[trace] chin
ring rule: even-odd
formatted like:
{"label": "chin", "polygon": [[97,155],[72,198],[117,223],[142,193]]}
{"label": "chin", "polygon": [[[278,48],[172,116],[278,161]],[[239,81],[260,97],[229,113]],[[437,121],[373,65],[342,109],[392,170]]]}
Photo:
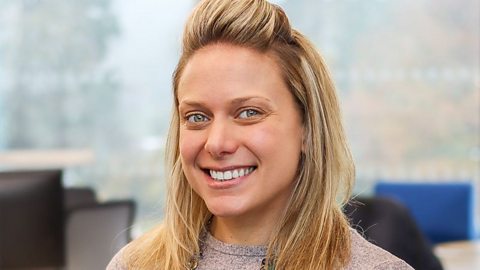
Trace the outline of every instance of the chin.
{"label": "chin", "polygon": [[219,200],[215,202],[210,202],[206,204],[209,210],[214,216],[226,218],[240,216],[244,214],[245,214],[245,210],[241,207],[237,205],[230,205],[229,203],[225,203],[225,200]]}

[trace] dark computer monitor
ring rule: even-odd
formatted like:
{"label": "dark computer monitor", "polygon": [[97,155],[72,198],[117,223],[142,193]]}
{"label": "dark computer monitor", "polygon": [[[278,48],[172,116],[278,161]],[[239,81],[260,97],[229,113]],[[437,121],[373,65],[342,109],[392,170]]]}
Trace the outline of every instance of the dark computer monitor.
{"label": "dark computer monitor", "polygon": [[61,170],[43,170],[41,171],[18,171],[0,172],[0,269],[30,269],[60,267],[64,264],[64,225],[63,210],[62,174]]}

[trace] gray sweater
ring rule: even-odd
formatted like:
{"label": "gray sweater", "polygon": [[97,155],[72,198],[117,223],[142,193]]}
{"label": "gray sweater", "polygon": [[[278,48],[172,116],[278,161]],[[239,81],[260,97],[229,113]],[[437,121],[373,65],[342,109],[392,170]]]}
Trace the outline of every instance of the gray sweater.
{"label": "gray sweater", "polygon": [[[256,270],[260,269],[261,263],[266,254],[266,247],[262,246],[244,246],[224,243],[214,238],[211,234],[207,234],[205,242],[203,246],[203,255],[198,264],[197,270],[228,270],[232,269],[239,270]],[[412,270],[413,268],[403,261],[386,251],[368,242],[360,235],[355,230],[351,229],[351,238],[352,242],[351,253],[352,255],[350,263],[344,270]],[[112,260],[106,270],[127,270],[126,264],[122,259],[122,250]]]}

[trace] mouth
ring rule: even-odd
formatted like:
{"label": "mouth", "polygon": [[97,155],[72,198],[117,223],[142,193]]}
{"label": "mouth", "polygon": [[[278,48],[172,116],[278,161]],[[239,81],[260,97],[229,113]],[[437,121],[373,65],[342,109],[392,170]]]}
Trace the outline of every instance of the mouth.
{"label": "mouth", "polygon": [[248,175],[255,171],[257,167],[255,166],[249,166],[251,167],[246,167],[228,170],[219,170],[207,169],[203,169],[203,171],[207,174],[215,181],[222,182],[231,180]]}

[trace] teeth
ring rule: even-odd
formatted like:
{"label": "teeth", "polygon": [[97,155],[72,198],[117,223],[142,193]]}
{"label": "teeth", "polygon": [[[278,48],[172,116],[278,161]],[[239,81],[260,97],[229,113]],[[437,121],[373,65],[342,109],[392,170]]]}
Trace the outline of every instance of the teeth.
{"label": "teeth", "polygon": [[248,175],[255,170],[255,167],[248,167],[250,168],[234,169],[236,170],[220,171],[210,170],[210,175],[214,180],[221,181],[229,180]]}

